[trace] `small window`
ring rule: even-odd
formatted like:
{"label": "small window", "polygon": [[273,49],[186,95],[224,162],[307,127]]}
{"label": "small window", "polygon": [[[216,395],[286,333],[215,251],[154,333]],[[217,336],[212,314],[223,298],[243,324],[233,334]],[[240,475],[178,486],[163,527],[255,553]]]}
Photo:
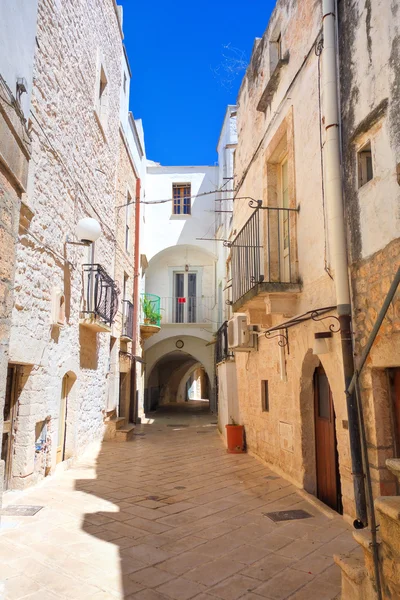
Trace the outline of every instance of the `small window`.
{"label": "small window", "polygon": [[373,179],[373,168],[371,148],[371,143],[369,142],[361,148],[358,152],[358,187],[360,188]]}
{"label": "small window", "polygon": [[102,63],[99,63],[98,72],[96,95],[96,112],[103,131],[106,129],[108,119],[109,101],[109,89],[108,80],[106,74],[105,69]]}
{"label": "small window", "polygon": [[262,411],[265,412],[269,412],[269,397],[268,384],[268,380],[262,380],[261,383],[261,391],[262,407]]}
{"label": "small window", "polygon": [[173,184],[173,215],[191,215],[191,184]]}
{"label": "small window", "polygon": [[282,59],[282,37],[280,32],[276,41],[276,46],[278,61]]}
{"label": "small window", "polygon": [[131,218],[132,198],[128,190],[127,197],[127,202],[125,216],[125,249],[128,254],[131,250]]}
{"label": "small window", "polygon": [[127,77],[125,72],[124,71],[123,80],[123,90],[126,95],[127,80]]}

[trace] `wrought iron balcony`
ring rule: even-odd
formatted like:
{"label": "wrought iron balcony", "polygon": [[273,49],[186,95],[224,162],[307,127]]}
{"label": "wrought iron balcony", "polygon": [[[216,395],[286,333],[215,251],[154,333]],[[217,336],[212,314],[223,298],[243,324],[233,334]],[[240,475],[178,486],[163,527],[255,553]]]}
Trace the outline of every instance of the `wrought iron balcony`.
{"label": "wrought iron balcony", "polygon": [[82,312],[83,320],[82,324],[98,326],[98,330],[103,330],[101,323],[106,326],[104,329],[110,328],[115,318],[118,308],[118,296],[120,292],[116,283],[99,264],[83,264],[84,286],[84,309]]}
{"label": "wrought iron balcony", "polygon": [[212,315],[216,300],[212,297],[198,296],[186,297],[161,297],[161,307],[163,323],[168,324],[188,324],[205,323],[209,324],[213,322]]}
{"label": "wrought iron balcony", "polygon": [[224,361],[228,358],[232,358],[233,354],[228,348],[228,323],[229,322],[225,321],[218,330],[216,336],[215,363],[217,364]]}
{"label": "wrought iron balcony", "polygon": [[240,231],[233,242],[225,242],[231,249],[232,281],[232,304],[242,303],[247,300],[246,295],[252,291],[253,296],[259,292],[282,292],[299,283],[296,271],[296,217],[297,209],[274,207],[264,207],[259,205]]}
{"label": "wrought iron balcony", "polygon": [[123,300],[122,303],[123,312],[122,315],[122,327],[121,338],[129,340],[133,340],[133,331],[134,311],[134,307],[132,303],[128,300]]}

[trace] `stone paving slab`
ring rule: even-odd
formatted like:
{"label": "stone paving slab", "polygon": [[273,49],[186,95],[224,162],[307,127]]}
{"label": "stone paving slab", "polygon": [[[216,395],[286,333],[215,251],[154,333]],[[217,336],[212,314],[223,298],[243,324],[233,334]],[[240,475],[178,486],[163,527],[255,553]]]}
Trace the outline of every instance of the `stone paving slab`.
{"label": "stone paving slab", "polygon": [[[215,426],[215,417],[206,413],[202,403],[191,402],[178,412],[177,406],[167,407],[151,416],[150,423],[139,427],[132,441],[126,443],[104,442],[98,454],[86,453],[71,470],[60,472],[27,491],[6,493],[4,504],[44,505],[42,510],[32,517],[3,517],[0,538],[0,600],[106,600],[121,599],[144,600],[307,600],[333,600],[340,591],[340,573],[332,558],[332,554],[351,550],[356,545],[346,524],[340,516],[330,518],[304,499],[295,487],[249,455],[227,455]],[[308,520],[274,523],[264,513],[292,509],[306,510],[313,516]],[[186,425],[178,428],[168,426],[175,423]],[[198,431],[209,431],[209,435],[198,435]]]}

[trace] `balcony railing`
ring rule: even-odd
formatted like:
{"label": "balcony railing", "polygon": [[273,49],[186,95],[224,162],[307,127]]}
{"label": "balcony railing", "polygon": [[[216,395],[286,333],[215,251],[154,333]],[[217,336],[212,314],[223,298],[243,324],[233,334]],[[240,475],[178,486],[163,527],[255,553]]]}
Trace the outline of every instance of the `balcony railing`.
{"label": "balcony railing", "polygon": [[120,292],[116,283],[99,264],[83,264],[84,282],[84,299],[85,303],[84,307],[83,314],[89,316],[91,315],[99,319],[109,326],[113,323],[118,309],[118,296]]}
{"label": "balcony railing", "polygon": [[228,244],[231,249],[232,279],[232,299],[233,305],[248,292],[258,284],[267,283],[274,283],[293,284],[298,282],[295,270],[293,248],[295,244],[296,220],[297,209],[274,207],[259,207],[254,212],[237,235],[234,241]]}
{"label": "balcony railing", "polygon": [[161,297],[161,311],[163,323],[172,324],[182,324],[209,323],[213,322],[212,315],[216,300],[212,297],[206,297],[202,296],[198,297],[192,297]]}
{"label": "balcony railing", "polygon": [[141,294],[140,311],[140,325],[151,325],[155,326],[160,327],[161,322],[160,301],[160,297],[156,295],[152,294]]}
{"label": "balcony railing", "polygon": [[218,330],[216,335],[216,339],[215,360],[216,364],[220,363],[228,358],[233,357],[233,353],[229,351],[228,346],[228,323],[226,320]]}
{"label": "balcony railing", "polygon": [[121,336],[128,339],[133,340],[133,330],[134,308],[132,303],[128,300],[123,300],[122,303],[123,308],[122,323],[122,329]]}

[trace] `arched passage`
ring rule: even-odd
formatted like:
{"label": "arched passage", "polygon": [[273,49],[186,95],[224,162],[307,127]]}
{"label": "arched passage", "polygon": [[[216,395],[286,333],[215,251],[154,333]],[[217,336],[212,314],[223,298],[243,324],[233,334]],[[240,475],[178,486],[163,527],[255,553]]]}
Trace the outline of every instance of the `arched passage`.
{"label": "arched passage", "polygon": [[211,408],[213,407],[214,389],[214,349],[206,339],[192,335],[180,335],[162,339],[157,343],[151,346],[145,353],[146,370],[145,381],[145,411],[161,404],[172,403],[178,400],[184,400],[184,387],[188,379],[198,367],[202,369],[203,389],[207,387],[207,393]]}
{"label": "arched passage", "polygon": [[[179,404],[183,405],[190,399],[202,400],[209,401],[210,389],[210,381],[204,365],[195,357],[187,352],[176,350],[165,354],[152,364],[150,369],[147,370],[147,381],[146,394],[147,400],[145,409],[148,411],[156,410],[159,406],[169,404]],[[198,388],[199,392],[192,394],[188,392],[194,388]]]}

